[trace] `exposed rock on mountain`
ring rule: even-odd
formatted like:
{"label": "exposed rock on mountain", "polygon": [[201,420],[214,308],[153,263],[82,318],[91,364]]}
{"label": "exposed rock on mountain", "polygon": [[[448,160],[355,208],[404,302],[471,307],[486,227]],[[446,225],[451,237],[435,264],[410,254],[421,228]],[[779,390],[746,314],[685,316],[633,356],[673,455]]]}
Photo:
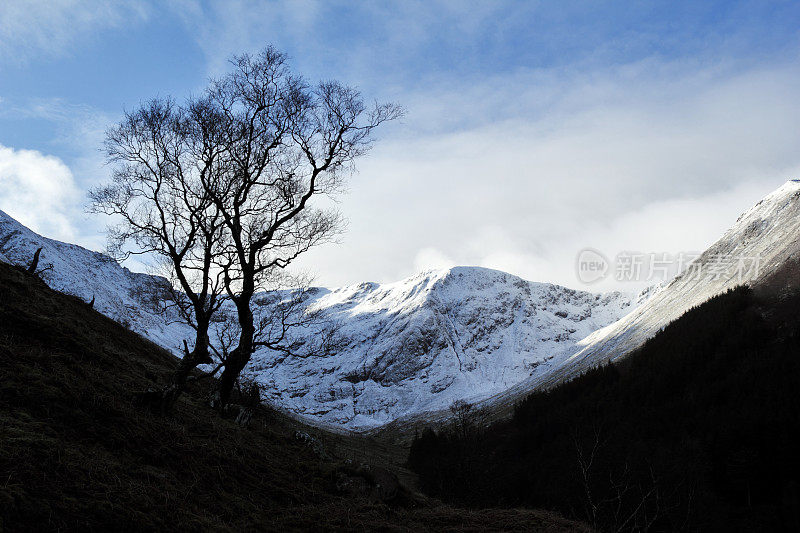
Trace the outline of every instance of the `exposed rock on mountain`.
{"label": "exposed rock on mountain", "polygon": [[444,408],[457,399],[475,401],[490,396],[548,368],[560,355],[573,353],[579,340],[632,310],[637,297],[620,293],[599,295],[544,283],[535,283],[498,271],[475,267],[457,267],[452,269],[426,272],[392,284],[367,283],[333,290],[317,289],[308,305],[338,324],[344,346],[333,356],[319,359],[283,358],[264,351],[255,354],[249,371],[270,390],[274,401],[298,413],[356,429],[383,424],[403,415]]}

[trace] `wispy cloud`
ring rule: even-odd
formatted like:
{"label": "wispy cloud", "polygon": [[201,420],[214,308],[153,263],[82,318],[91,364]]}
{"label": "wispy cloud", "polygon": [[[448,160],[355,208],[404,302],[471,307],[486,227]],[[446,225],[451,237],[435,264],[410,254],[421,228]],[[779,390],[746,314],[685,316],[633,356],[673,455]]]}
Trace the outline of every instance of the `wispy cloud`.
{"label": "wispy cloud", "polygon": [[6,0],[0,4],[0,61],[24,62],[41,55],[55,57],[67,54],[72,46],[91,37],[95,32],[145,20],[149,12],[148,4],[140,0],[81,1],[77,0]]}
{"label": "wispy cloud", "polygon": [[48,145],[59,148],[59,152],[65,154],[70,166],[83,186],[93,185],[97,180],[102,178],[103,157],[101,153],[106,131],[118,116],[110,114],[86,104],[74,104],[59,98],[32,98],[22,101],[8,102],[0,111],[0,118],[16,120],[37,120],[48,124],[51,136],[48,140]]}
{"label": "wispy cloud", "polygon": [[171,11],[180,17],[195,37],[198,45],[202,48],[208,60],[208,74],[219,75],[228,68],[227,61],[233,54],[256,51],[268,44],[289,40],[300,44],[306,39],[311,43],[319,43],[317,32],[327,22],[318,18],[323,5],[316,0],[304,0],[272,2],[266,4],[257,0],[206,1],[194,0],[175,0],[169,4]]}

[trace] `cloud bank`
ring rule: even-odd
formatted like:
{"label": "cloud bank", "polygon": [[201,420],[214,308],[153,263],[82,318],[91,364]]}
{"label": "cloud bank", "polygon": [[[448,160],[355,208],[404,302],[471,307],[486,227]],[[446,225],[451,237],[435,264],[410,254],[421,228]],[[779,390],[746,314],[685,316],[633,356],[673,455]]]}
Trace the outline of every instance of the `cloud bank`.
{"label": "cloud bank", "polygon": [[[343,246],[316,253],[307,260],[319,264],[338,284],[378,275],[385,280],[411,273],[413,260],[425,249],[434,249],[452,262],[499,268],[531,279],[577,286],[572,265],[578,251],[587,246],[602,248],[611,256],[622,250],[679,252],[706,248],[750,205],[800,171],[799,111],[793,96],[800,88],[800,75],[793,63],[732,73],[723,68],[713,73],[673,65],[626,66],[603,77],[567,76],[544,79],[537,73],[499,80],[480,86],[410,96],[405,129],[399,128],[364,161],[340,207],[350,217],[350,231]],[[445,132],[438,129],[447,116],[476,113],[476,119]],[[354,265],[346,257],[364,257],[364,263]],[[490,103],[481,94],[492,94]]]}

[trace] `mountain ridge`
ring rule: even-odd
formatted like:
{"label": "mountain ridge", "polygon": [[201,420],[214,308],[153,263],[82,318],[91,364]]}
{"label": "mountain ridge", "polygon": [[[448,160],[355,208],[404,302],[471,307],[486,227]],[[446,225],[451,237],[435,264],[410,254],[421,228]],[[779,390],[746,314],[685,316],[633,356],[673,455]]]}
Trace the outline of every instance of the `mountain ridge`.
{"label": "mountain ridge", "polygon": [[455,267],[451,269],[424,272],[398,282],[386,284],[364,283],[313,294],[309,309],[322,309],[331,320],[338,321],[346,348],[316,367],[301,360],[285,359],[278,366],[270,363],[268,354],[254,354],[249,373],[266,384],[274,399],[293,405],[293,410],[353,428],[373,427],[408,413],[446,407],[457,399],[475,400],[547,366],[552,352],[568,348],[591,331],[614,320],[635,305],[636,297],[620,293],[599,295],[544,283],[529,282],[505,272],[477,267]]}
{"label": "mountain ridge", "polygon": [[[336,326],[340,349],[327,357],[293,357],[263,349],[256,352],[244,374],[263,385],[268,402],[306,420],[326,426],[363,431],[411,420],[442,420],[448,417],[447,407],[455,400],[467,400],[490,412],[506,411],[524,395],[569,379],[605,361],[622,358],[690,308],[742,282],[735,275],[695,276],[689,269],[656,289],[647,289],[637,296],[616,292],[601,295],[547,283],[531,282],[504,272],[487,268],[459,266],[447,269],[429,270],[393,283],[366,282],[338,288],[313,288],[307,291],[307,310],[316,311]],[[55,263],[42,275],[53,287],[88,300],[97,296],[96,309],[179,355],[183,339],[192,339],[188,326],[162,314],[156,303],[166,284],[166,279],[129,271],[104,255],[73,245],[41,237],[0,211],[0,254],[19,264],[27,264],[37,247],[43,247],[42,264]],[[739,256],[758,257],[761,262],[755,281],[775,272],[789,259],[800,257],[800,181],[790,180],[746,211],[716,243],[689,266],[699,270],[711,269],[718,258]],[[292,331],[301,343],[309,341],[314,332]],[[268,299],[256,299],[256,305],[264,305]]]}
{"label": "mountain ridge", "polygon": [[[355,429],[373,428],[410,413],[444,408],[456,399],[481,400],[550,365],[552,351],[565,351],[590,332],[614,321],[637,305],[638,297],[617,292],[599,295],[546,283],[530,282],[501,271],[478,267],[458,267],[424,272],[393,283],[368,282],[337,288],[309,289],[308,310],[321,310],[326,317],[340,323],[346,350],[326,359],[289,358],[264,349],[256,352],[246,374],[265,385],[266,398],[275,405],[316,423]],[[180,356],[183,339],[192,340],[192,331],[175,316],[165,316],[157,304],[168,282],[165,278],[132,272],[103,254],[40,236],[0,211],[0,253],[13,263],[27,266],[37,248],[43,248],[40,262],[43,280],[56,289],[94,302],[97,310]]]}
{"label": "mountain ridge", "polygon": [[[769,285],[768,292],[796,290],[798,284],[793,281],[796,268],[800,263],[800,180],[789,180],[743,212],[723,235],[681,273],[652,291],[649,298],[631,312],[617,321],[591,333],[577,343],[578,349],[557,361],[544,371],[521,381],[499,393],[474,403],[476,419],[486,424],[511,415],[516,405],[530,394],[556,386],[610,361],[617,361],[631,353],[688,310],[742,283],[735,271],[709,279],[704,275],[692,280],[694,272],[705,272],[721,257],[740,256],[760,258],[760,270],[748,283],[753,289],[764,290]],[[401,417],[370,432],[392,440],[407,440],[409,431],[446,423],[453,415],[446,409]]]}

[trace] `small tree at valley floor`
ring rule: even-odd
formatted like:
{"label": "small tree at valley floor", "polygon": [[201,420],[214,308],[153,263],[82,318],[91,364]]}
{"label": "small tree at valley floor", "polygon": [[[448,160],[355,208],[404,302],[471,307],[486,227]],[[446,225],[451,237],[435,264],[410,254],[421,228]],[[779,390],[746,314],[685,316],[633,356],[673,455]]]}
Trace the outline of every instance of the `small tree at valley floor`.
{"label": "small tree at valley floor", "polygon": [[463,400],[456,400],[449,406],[452,416],[452,429],[460,439],[466,440],[476,431],[475,415],[473,411],[473,405]]}

